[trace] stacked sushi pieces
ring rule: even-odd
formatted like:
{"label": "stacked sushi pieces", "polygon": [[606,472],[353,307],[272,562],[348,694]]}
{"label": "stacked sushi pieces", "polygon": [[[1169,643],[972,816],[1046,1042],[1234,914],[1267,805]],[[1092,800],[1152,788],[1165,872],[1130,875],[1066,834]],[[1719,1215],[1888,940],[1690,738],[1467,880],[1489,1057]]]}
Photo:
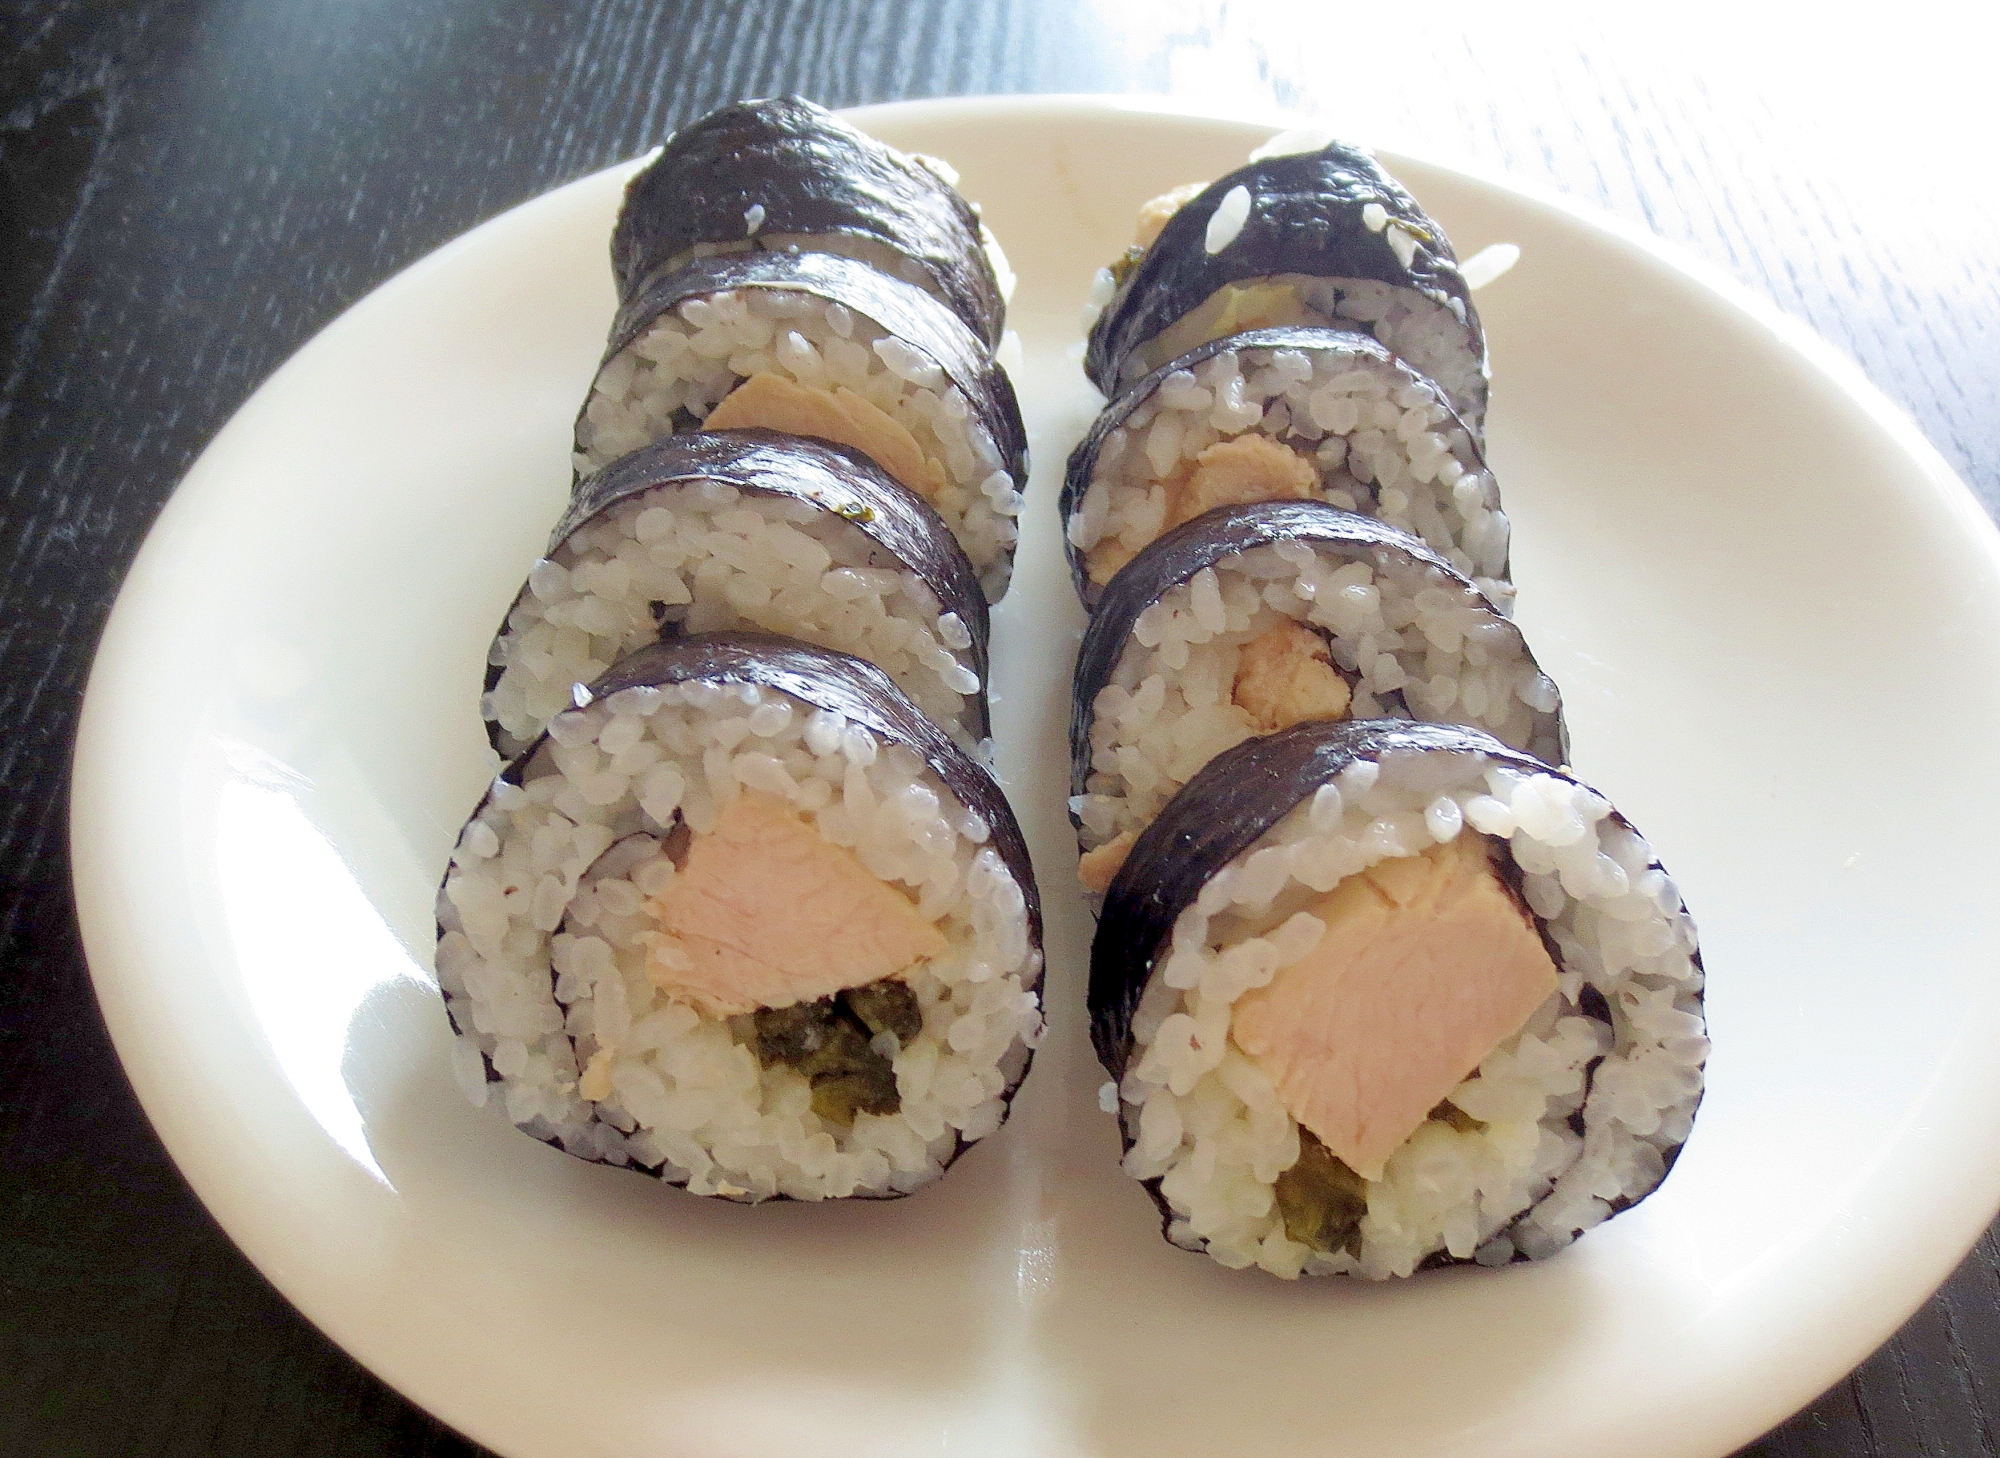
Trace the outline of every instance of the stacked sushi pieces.
{"label": "stacked sushi pieces", "polygon": [[1006,592],[1026,471],[1025,434],[1011,384],[996,360],[1012,278],[997,244],[953,186],[955,173],[936,159],[902,156],[805,101],[790,99],[727,106],[682,130],[631,187],[611,247],[620,303],[605,359],[576,424],[578,472],[593,472],[640,447],[685,430],[760,427],[823,438],[862,451],[939,513],[961,543],[992,600]]}
{"label": "stacked sushi pieces", "polygon": [[1097,278],[1085,368],[1111,401],[1069,462],[1062,507],[1075,587],[1091,612],[1073,685],[1071,790],[1085,893],[1100,910],[1088,994],[1094,1044],[1113,1080],[1128,1172],[1147,1184],[1171,1241],[1233,1267],[1384,1278],[1446,1263],[1502,1264],[1547,1256],[1657,1187],[1691,1129],[1707,1048],[1694,924],[1650,846],[1603,796],[1570,773],[1560,695],[1513,622],[1507,519],[1481,449],[1488,383],[1484,333],[1446,235],[1369,154],[1322,138],[1281,138],[1231,175],[1148,202],[1132,249]]}
{"label": "stacked sushi pieces", "polygon": [[498,1099],[526,1132],[588,1160],[634,1167],[696,1192],[744,1201],[897,1196],[923,1186],[1002,1120],[1040,1030],[1040,908],[1023,838],[987,769],[987,602],[1006,590],[1025,475],[1025,437],[1011,385],[996,361],[1009,285],[1004,260],[942,163],[898,154],[809,103],[789,99],[731,105],[683,129],[630,185],[611,245],[620,303],[606,355],[576,422],[573,498],[492,643],[481,708],[504,768],[463,830],[439,896],[437,967],[469,1096]]}

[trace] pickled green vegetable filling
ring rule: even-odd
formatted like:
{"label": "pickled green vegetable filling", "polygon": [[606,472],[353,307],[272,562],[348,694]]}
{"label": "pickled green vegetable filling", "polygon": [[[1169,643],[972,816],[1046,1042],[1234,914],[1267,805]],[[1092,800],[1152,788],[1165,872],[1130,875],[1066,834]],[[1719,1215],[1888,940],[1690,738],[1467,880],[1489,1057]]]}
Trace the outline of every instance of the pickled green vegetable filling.
{"label": "pickled green vegetable filling", "polygon": [[1367,1210],[1366,1182],[1304,1127],[1299,1128],[1301,1150],[1299,1159],[1276,1179],[1274,1193],[1288,1238],[1327,1254],[1343,1249],[1358,1257],[1361,1243],[1360,1223]]}
{"label": "pickled green vegetable filling", "polygon": [[1123,254],[1110,265],[1110,271],[1115,285],[1121,286],[1146,253],[1146,248],[1135,244],[1127,248]]}
{"label": "pickled green vegetable filling", "polygon": [[745,1040],[764,1067],[789,1066],[809,1081],[812,1111],[840,1127],[851,1127],[858,1113],[894,1114],[901,1106],[891,1059],[873,1041],[886,1032],[900,1046],[912,1040],[922,1028],[922,1007],[907,983],[892,977],[815,1001],[751,1013]]}
{"label": "pickled green vegetable filling", "polygon": [[875,1035],[887,1032],[893,1034],[899,1045],[907,1045],[922,1029],[922,1010],[915,994],[903,980],[891,977],[840,994],[856,1017]]}
{"label": "pickled green vegetable filling", "polygon": [[[1358,1258],[1361,1244],[1361,1222],[1367,1211],[1367,1182],[1323,1145],[1310,1130],[1299,1127],[1301,1153],[1295,1164],[1278,1176],[1273,1189],[1287,1237],[1329,1255],[1341,1249]],[[1487,1125],[1445,1100],[1429,1113],[1428,1120],[1445,1124],[1461,1134],[1482,1131]]]}

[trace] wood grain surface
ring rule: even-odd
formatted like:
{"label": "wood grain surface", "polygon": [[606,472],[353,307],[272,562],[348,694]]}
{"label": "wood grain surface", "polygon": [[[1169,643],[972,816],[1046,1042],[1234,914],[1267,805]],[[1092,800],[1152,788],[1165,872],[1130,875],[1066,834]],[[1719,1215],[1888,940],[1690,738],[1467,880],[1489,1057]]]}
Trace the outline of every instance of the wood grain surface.
{"label": "wood grain surface", "polygon": [[[1240,5],[1211,0],[773,0],[334,4],[300,0],[0,6],[0,563],[0,1455],[442,1454],[477,1451],[380,1385],[295,1314],[236,1253],[174,1172],[124,1082],[93,1002],[69,896],[65,830],[68,751],[96,637],[148,524],[193,458],[260,380],[345,307],[436,245],[515,203],[657,142],[678,123],[736,97],[796,89],[832,105],[976,92],[1150,91],[1199,109],[1320,115],[1360,139],[1515,175],[1612,211],[1701,255],[1829,338],[1916,421],[1991,510],[2000,505],[2000,219],[1993,201],[1988,67],[2000,30],[1985,10],[1905,5],[1867,25],[1797,27],[1741,7],[1614,23],[1591,10],[1524,21],[1509,8]],[[1893,1341],[1805,1412],[1746,1452],[1792,1458],[1994,1455],[2000,1416],[2000,1247],[1993,1232]]]}

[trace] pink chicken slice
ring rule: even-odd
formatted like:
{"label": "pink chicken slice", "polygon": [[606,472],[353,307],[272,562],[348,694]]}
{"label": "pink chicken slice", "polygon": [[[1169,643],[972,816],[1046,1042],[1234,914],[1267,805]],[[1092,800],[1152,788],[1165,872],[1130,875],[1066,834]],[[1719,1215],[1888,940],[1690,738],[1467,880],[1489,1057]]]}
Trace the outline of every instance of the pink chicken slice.
{"label": "pink chicken slice", "polygon": [[745,792],[724,807],[713,830],[692,836],[683,866],[651,902],[650,911],[659,931],[648,956],[648,976],[661,991],[719,1017],[810,1001],[900,973],[945,951],[946,939],[903,893],[872,875],[852,851],[828,841],[779,798]]}
{"label": "pink chicken slice", "polygon": [[811,388],[767,371],[748,377],[717,405],[703,423],[705,431],[757,427],[824,439],[862,452],[900,483],[932,501],[948,482],[944,468],[924,453],[912,433],[881,408],[844,385],[831,390]]}
{"label": "pink chicken slice", "polygon": [[1273,733],[1308,719],[1346,719],[1352,696],[1346,680],[1332,664],[1327,644],[1312,630],[1289,618],[1282,619],[1240,647],[1231,700],[1248,714],[1257,733]]}
{"label": "pink chicken slice", "polygon": [[1359,1176],[1378,1180],[1389,1157],[1494,1048],[1517,1031],[1556,987],[1556,971],[1534,925],[1495,871],[1483,837],[1467,832],[1418,856],[1389,860],[1346,879],[1308,908],[1327,928],[1313,952],[1237,1000],[1232,1015],[1232,1038],[1269,1076],[1287,1110]]}

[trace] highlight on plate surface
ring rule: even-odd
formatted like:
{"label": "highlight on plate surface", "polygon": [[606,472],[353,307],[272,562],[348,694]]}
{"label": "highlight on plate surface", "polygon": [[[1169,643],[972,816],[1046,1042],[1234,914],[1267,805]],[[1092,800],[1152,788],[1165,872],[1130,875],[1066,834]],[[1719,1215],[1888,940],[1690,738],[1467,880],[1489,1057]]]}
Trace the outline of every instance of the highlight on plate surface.
{"label": "highlight on plate surface", "polygon": [[1693,1125],[1707,1050],[1694,924],[1651,844],[1567,763],[1562,698],[1513,620],[1508,520],[1483,450],[1488,352],[1471,293],[1519,255],[1499,244],[1460,266],[1442,230],[1369,154],[1311,131],[1280,135],[1227,177],[1172,189],[1141,208],[1132,246],[1096,274],[1084,368],[1110,401],[1068,462],[1059,510],[1075,589],[1090,614],[1074,677],[1070,812],[1081,856],[1076,893],[1097,913],[1086,1008],[1042,1006],[1041,898],[1015,816],[990,772],[988,605],[1007,591],[1027,475],[1026,432],[1001,355],[1012,273],[948,163],[897,153],[811,103],[789,98],[729,105],[679,130],[629,186],[611,244],[619,307],[575,428],[573,497],[491,644],[480,711],[505,766],[464,827],[439,892],[437,966],[466,1095],[563,1151],[728,1200],[886,1198],[918,1191],[1003,1122],[1048,1018],[1088,1017],[1129,1174],[1146,1185],[1170,1241],[1232,1267],[1383,1279],[1446,1263],[1494,1265],[1546,1257],[1658,1187]]}

